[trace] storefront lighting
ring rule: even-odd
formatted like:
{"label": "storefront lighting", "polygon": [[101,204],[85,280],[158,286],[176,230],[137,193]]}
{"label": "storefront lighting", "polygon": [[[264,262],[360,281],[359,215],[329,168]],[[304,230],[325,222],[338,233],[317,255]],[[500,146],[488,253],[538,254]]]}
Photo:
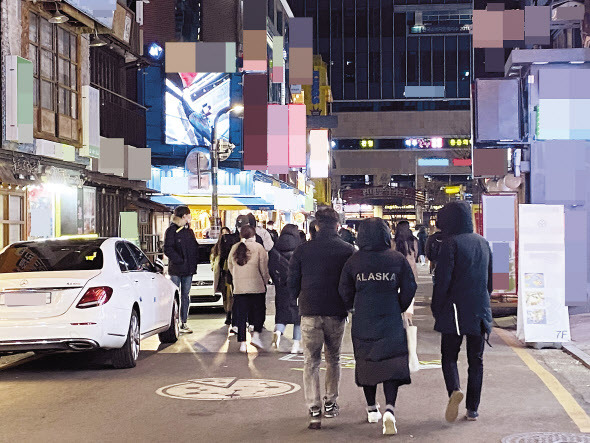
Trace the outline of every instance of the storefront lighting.
{"label": "storefront lighting", "polygon": [[53,24],[59,24],[67,22],[70,19],[65,15],[57,8],[57,3],[56,5],[56,9],[52,14],[52,16],[48,21]]}
{"label": "storefront lighting", "polygon": [[373,147],[374,145],[374,144],[373,140],[369,140],[367,141],[368,147]]}
{"label": "storefront lighting", "polygon": [[159,44],[154,42],[149,46],[148,50],[148,54],[155,60],[159,60],[162,58],[163,54],[163,49]]}
{"label": "storefront lighting", "polygon": [[450,143],[451,146],[455,146],[456,144],[456,143],[455,139],[451,139],[449,143]]}
{"label": "storefront lighting", "polygon": [[367,142],[366,140],[362,140],[361,143],[361,147],[367,147]]}

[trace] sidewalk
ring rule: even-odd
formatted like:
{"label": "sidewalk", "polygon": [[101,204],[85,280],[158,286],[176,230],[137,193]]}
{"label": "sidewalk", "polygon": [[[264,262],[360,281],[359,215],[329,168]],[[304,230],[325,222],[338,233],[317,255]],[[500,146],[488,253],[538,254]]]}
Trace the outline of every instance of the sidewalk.
{"label": "sidewalk", "polygon": [[590,368],[590,313],[582,313],[578,314],[570,314],[570,328],[571,342],[563,344],[564,351],[571,355],[582,363],[588,368]]}

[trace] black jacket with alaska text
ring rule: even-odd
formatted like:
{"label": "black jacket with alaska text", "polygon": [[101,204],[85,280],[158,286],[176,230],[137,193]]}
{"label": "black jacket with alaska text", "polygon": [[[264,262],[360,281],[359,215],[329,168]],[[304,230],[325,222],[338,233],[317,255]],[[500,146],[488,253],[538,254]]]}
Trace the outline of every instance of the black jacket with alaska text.
{"label": "black jacket with alaska text", "polygon": [[299,312],[301,316],[328,316],[347,317],[347,312],[338,291],[338,287],[342,270],[349,257],[355,252],[355,248],[341,239],[336,231],[319,231],[315,239],[302,244],[295,249],[289,265],[288,287],[292,296],[298,298]]}
{"label": "black jacket with alaska text", "polygon": [[356,363],[355,378],[358,386],[372,386],[388,380],[396,380],[401,384],[411,383],[408,362],[408,346],[402,316],[413,300],[417,287],[412,270],[406,258],[400,253],[391,249],[389,229],[382,219],[372,218],[363,221],[359,229],[358,242],[359,250],[345,264],[340,280],[339,291],[347,310],[353,310],[352,321],[352,339]]}
{"label": "black jacket with alaska text", "polygon": [[488,334],[491,332],[492,318],[490,303],[490,295],[493,289],[492,282],[492,256],[489,244],[483,237],[473,232],[473,226],[470,205],[465,201],[449,203],[439,211],[438,222],[445,238],[441,244],[437,263],[431,308],[435,319],[435,330],[445,334],[472,335]]}

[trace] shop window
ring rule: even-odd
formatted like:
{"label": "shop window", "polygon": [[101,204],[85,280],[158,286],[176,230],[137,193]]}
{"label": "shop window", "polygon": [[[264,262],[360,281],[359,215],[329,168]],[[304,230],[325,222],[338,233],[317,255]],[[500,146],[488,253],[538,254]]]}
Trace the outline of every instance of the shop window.
{"label": "shop window", "polygon": [[33,62],[34,84],[34,90],[33,97],[36,114],[34,122],[35,130],[39,133],[75,142],[79,141],[78,129],[79,97],[78,74],[79,70],[78,53],[78,36],[70,32],[63,26],[52,24],[45,18],[30,11],[29,16],[28,49],[28,58]]}
{"label": "shop window", "polygon": [[2,247],[23,240],[24,228],[25,228],[24,213],[24,198],[22,194],[0,193],[0,210],[2,214],[1,229],[1,237]]}

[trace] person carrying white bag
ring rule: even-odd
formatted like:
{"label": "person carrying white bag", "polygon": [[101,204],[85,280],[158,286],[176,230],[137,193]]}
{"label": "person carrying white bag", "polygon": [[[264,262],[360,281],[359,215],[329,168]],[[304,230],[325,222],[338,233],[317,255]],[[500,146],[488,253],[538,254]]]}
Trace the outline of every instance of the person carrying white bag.
{"label": "person carrying white bag", "polygon": [[[352,313],[352,338],[356,363],[355,368],[355,380],[357,385],[363,388],[367,403],[367,418],[369,423],[377,423],[383,417],[383,434],[397,434],[394,410],[399,386],[411,383],[409,362],[408,343],[402,315],[411,305],[417,288],[413,272],[405,257],[391,248],[389,230],[385,222],[379,218],[372,218],[361,221],[357,242],[360,249],[346,262],[341,275],[339,291],[347,310]],[[376,400],[377,384],[383,384],[386,401],[386,410],[382,417]]]}

